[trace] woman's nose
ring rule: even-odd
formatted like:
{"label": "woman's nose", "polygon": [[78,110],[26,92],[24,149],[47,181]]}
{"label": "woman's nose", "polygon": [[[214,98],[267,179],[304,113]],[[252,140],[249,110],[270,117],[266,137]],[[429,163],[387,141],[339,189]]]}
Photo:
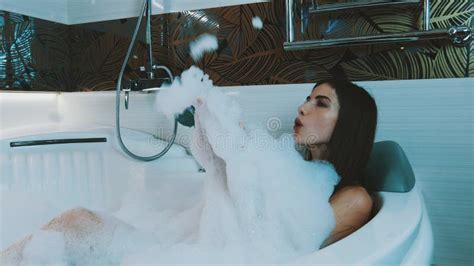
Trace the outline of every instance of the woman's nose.
{"label": "woman's nose", "polygon": [[305,104],[302,104],[298,109],[298,113],[301,115],[306,115],[307,112],[305,108]]}

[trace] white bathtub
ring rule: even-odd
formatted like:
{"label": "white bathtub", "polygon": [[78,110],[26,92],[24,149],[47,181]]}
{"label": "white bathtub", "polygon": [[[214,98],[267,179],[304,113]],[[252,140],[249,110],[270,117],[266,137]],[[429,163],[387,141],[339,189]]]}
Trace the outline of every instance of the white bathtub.
{"label": "white bathtub", "polygon": [[[180,187],[181,193],[193,193],[202,181],[203,173],[199,173],[199,166],[183,147],[176,145],[163,157],[152,162],[140,162],[126,157],[117,145],[113,127],[87,127],[46,125],[37,127],[2,131],[0,142],[0,161],[2,193],[1,243],[0,249],[4,249],[14,241],[36,230],[59,212],[69,208],[80,206],[92,209],[113,211],[117,209],[124,194],[129,186],[140,184],[151,188],[166,184],[167,180],[160,180],[160,173],[174,173],[174,178],[186,178],[185,186]],[[302,264],[322,263],[327,264],[412,264],[427,265],[431,263],[433,246],[431,226],[426,211],[421,193],[416,185],[408,193],[377,192],[376,214],[365,226],[346,238],[314,253],[298,259],[295,263]],[[125,141],[138,152],[146,155],[160,150],[166,143],[153,139],[152,135],[130,130],[124,130]],[[87,139],[100,142],[73,144],[59,144],[24,146],[18,141],[49,140],[54,139]],[[30,206],[36,204],[41,207],[37,209],[21,209],[21,205]],[[31,195],[30,202],[14,202],[19,198],[23,199]],[[12,143],[16,143],[19,147],[11,147]]]}

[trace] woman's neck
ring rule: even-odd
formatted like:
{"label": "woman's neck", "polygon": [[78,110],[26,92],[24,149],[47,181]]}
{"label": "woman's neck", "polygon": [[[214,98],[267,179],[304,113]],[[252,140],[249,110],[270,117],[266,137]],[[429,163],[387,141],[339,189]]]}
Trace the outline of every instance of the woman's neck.
{"label": "woman's neck", "polygon": [[327,155],[326,153],[327,151],[327,146],[324,142],[323,144],[317,144],[308,146],[308,148],[310,151],[312,160],[322,160],[326,159]]}

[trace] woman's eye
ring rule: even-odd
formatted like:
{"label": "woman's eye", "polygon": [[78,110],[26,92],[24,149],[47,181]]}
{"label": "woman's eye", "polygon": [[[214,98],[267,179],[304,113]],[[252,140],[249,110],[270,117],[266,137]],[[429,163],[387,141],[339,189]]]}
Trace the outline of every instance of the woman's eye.
{"label": "woman's eye", "polygon": [[311,97],[310,99],[310,96],[307,96],[306,98],[306,102],[310,101]]}
{"label": "woman's eye", "polygon": [[327,106],[323,101],[319,100],[316,102],[317,107],[318,106],[323,107],[327,107]]}

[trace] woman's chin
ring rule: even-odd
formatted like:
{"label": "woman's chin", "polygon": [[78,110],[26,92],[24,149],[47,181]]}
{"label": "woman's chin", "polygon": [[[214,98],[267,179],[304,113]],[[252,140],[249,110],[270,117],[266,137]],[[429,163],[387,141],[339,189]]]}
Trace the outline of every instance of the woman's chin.
{"label": "woman's chin", "polygon": [[298,133],[293,132],[293,133],[292,135],[295,142],[295,144],[301,144],[301,140],[299,135],[298,134]]}

